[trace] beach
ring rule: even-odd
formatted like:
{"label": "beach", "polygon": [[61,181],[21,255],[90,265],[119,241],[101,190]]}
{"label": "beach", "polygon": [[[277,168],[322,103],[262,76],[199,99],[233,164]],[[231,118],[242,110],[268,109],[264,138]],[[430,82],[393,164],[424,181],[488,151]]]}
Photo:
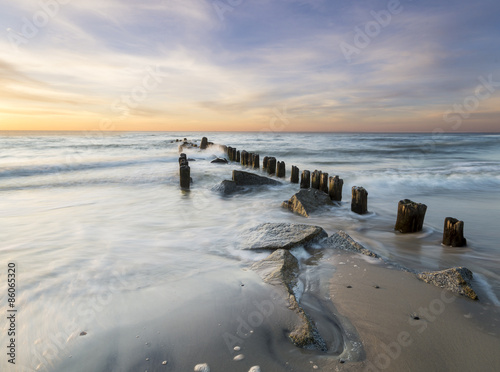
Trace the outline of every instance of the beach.
{"label": "beach", "polygon": [[[4,153],[0,161],[0,191],[2,195],[2,267],[14,262],[17,269],[17,309],[16,370],[23,371],[193,371],[196,365],[206,363],[212,371],[247,371],[258,365],[262,371],[339,371],[496,370],[500,368],[499,302],[500,284],[497,238],[499,168],[498,135],[352,134],[234,133],[116,133],[94,137],[83,134],[33,132],[29,134],[4,133],[0,137]],[[264,281],[251,267],[268,256],[272,251],[240,249],[244,231],[265,222],[318,225],[330,236],[342,229],[363,246],[381,256],[382,260],[317,244],[290,250],[299,263],[298,280],[294,289],[298,303],[316,327],[327,349],[296,347],[288,337],[298,320],[282,290]],[[213,158],[226,156],[221,146],[187,150],[193,181],[189,191],[179,190],[178,139],[188,138],[199,143],[204,134],[215,143],[270,156],[286,162],[287,175],[278,186],[245,187],[233,195],[222,195],[213,188],[231,177],[232,170],[249,170],[236,163],[212,164]],[[282,208],[281,204],[299,190],[297,185],[289,182],[291,164],[312,171],[316,169],[344,178],[343,202],[323,208],[306,218]],[[416,279],[414,272],[442,270],[463,265],[473,272],[472,286],[479,298],[477,302]],[[423,231],[411,234],[394,232],[398,200],[407,198],[428,205]],[[459,248],[441,246],[443,218],[450,216],[465,220],[466,247]],[[368,189],[368,213],[361,216],[350,211],[350,189],[356,185]],[[2,323],[1,343],[8,345],[7,323]],[[6,294],[3,290],[0,312],[7,313]],[[13,367],[2,357],[1,370]]]}

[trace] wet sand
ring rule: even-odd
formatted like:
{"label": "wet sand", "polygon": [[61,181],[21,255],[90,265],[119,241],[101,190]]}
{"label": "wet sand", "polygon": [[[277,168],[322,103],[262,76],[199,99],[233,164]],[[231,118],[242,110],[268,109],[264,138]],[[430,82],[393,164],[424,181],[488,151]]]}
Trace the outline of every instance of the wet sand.
{"label": "wet sand", "polygon": [[[110,308],[122,310],[101,314],[93,323],[82,325],[87,335],[68,338],[66,348],[49,364],[39,365],[39,371],[192,371],[198,363],[207,363],[213,371],[249,371],[252,366],[260,366],[262,371],[487,371],[500,370],[500,337],[498,333],[500,326],[498,308],[487,308],[481,304],[452,294],[418,280],[410,273],[390,268],[388,264],[363,256],[329,249],[313,251],[312,257],[301,248],[292,252],[301,258],[300,284],[297,289],[302,307],[315,323],[320,334],[327,344],[328,352],[296,348],[287,336],[297,320],[295,314],[288,308],[282,290],[262,282],[257,274],[241,263],[223,266],[218,272],[202,272],[166,286],[141,289],[113,297]],[[239,355],[245,356],[242,360],[233,360]]]}

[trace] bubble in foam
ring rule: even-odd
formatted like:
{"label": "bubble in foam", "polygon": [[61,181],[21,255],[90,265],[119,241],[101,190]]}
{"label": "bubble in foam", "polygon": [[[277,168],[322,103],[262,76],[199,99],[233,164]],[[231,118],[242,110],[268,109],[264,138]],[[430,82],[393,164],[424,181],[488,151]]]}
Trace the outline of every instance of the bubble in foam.
{"label": "bubble in foam", "polygon": [[194,371],[197,372],[210,372],[210,368],[209,368],[208,364],[204,363],[202,364],[198,364],[194,367]]}

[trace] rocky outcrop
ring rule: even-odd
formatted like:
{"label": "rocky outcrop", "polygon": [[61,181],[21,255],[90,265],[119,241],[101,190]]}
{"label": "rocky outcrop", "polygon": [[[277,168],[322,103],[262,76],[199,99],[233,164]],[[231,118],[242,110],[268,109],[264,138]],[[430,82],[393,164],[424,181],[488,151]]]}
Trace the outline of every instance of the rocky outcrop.
{"label": "rocky outcrop", "polygon": [[376,258],[380,258],[379,255],[364,247],[360,244],[352,239],[346,232],[341,230],[336,233],[322,241],[321,245],[327,248],[339,249],[353,252],[358,253],[372,257]]}
{"label": "rocky outcrop", "polygon": [[328,195],[322,191],[315,189],[302,189],[291,197],[288,201],[284,201],[282,204],[283,207],[288,209],[293,212],[303,216],[308,217],[314,212],[318,209],[327,205],[333,205],[332,201]]}
{"label": "rocky outcrop", "polygon": [[243,171],[233,170],[232,176],[232,180],[239,186],[243,186],[266,185],[281,185],[281,182],[270,178],[261,176],[254,173],[247,172]]}
{"label": "rocky outcrop", "polygon": [[228,160],[224,158],[217,158],[213,160],[212,159],[211,163],[217,163],[224,164],[228,164]]}
{"label": "rocky outcrop", "polygon": [[290,332],[289,337],[296,346],[304,348],[314,348],[326,351],[326,345],[312,322],[297,301],[293,289],[297,282],[297,277],[299,268],[297,259],[287,250],[283,249],[278,249],[266,258],[252,265],[251,269],[256,272],[265,282],[282,288],[284,295],[288,301],[288,306],[297,316],[298,321]]}
{"label": "rocky outcrop", "polygon": [[240,235],[241,240],[240,249],[247,249],[290,249],[300,245],[304,245],[319,241],[328,235],[322,227],[302,224],[278,223],[264,223],[247,230]]}
{"label": "rocky outcrop", "polygon": [[427,283],[433,284],[436,286],[470,298],[474,300],[479,300],[477,295],[470,285],[470,280],[472,280],[473,276],[472,272],[468,269],[464,267],[456,267],[440,271],[430,272],[422,272],[417,274],[417,277]]}
{"label": "rocky outcrop", "polygon": [[228,195],[236,192],[241,190],[242,188],[237,185],[236,185],[235,181],[225,180],[219,184],[213,187],[212,190],[221,193],[225,195]]}

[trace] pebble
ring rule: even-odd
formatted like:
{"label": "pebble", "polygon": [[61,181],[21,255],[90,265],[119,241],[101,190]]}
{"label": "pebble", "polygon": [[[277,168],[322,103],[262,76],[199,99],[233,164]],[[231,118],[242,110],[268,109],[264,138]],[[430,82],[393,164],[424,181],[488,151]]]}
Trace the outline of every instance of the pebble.
{"label": "pebble", "polygon": [[169,362],[166,360],[162,362],[162,365],[165,365]]}
{"label": "pebble", "polygon": [[240,355],[236,355],[233,359],[235,361],[240,361],[244,359],[246,357],[242,354],[238,354]]}
{"label": "pebble", "polygon": [[410,315],[412,319],[417,320],[419,320],[420,319],[418,315],[415,313],[414,313]]}
{"label": "pebble", "polygon": [[146,358],[146,361],[149,361],[150,359],[151,358]]}
{"label": "pebble", "polygon": [[350,285],[348,285],[347,288],[352,288],[352,286]]}
{"label": "pebble", "polygon": [[252,366],[248,372],[261,372],[261,370],[260,366],[253,366],[253,368]]}
{"label": "pebble", "polygon": [[232,349],[234,349],[234,351],[240,351],[241,349],[241,347],[240,346],[236,346]]}
{"label": "pebble", "polygon": [[317,365],[313,365],[313,369],[315,369],[315,370],[319,368]]}
{"label": "pebble", "polygon": [[83,331],[80,333],[80,336],[84,336],[87,335],[87,332]]}
{"label": "pebble", "polygon": [[210,368],[209,368],[208,364],[204,363],[203,364],[199,364],[194,367],[194,371],[197,372],[210,372]]}

